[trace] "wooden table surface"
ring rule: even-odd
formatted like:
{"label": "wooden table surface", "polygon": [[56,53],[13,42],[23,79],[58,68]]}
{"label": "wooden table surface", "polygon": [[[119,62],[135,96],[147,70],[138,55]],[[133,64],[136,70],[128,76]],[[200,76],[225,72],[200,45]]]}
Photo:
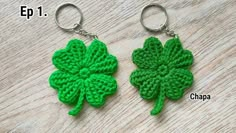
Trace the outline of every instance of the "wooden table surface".
{"label": "wooden table surface", "polygon": [[[29,133],[40,132],[79,132],[83,133],[92,132],[104,133],[109,132],[132,133],[185,132],[227,132],[231,133],[236,132],[236,13],[236,0],[160,0],[156,1],[150,0],[70,0],[70,2],[76,4],[82,11],[84,15],[84,20],[83,27],[90,32],[98,34],[100,40],[107,44],[109,52],[117,57],[119,62],[119,68],[116,74],[114,75],[118,83],[118,90],[116,94],[108,98],[105,105],[98,109],[92,107],[85,103],[82,111],[78,117],[72,117],[66,113],[72,108],[62,103],[57,99],[57,92],[50,87],[48,82],[48,78],[53,71],[56,70],[51,61],[52,55],[57,49],[64,48],[69,40],[73,38],[79,38],[85,41],[88,46],[91,40],[80,35],[64,32],[55,25],[54,18],[54,14],[57,7],[66,1],[62,0],[53,1],[37,0],[1,0],[0,5],[0,89],[0,132],[25,132]],[[140,98],[138,91],[129,83],[129,75],[136,67],[131,60],[131,54],[134,49],[142,47],[145,39],[150,36],[157,36],[161,41],[165,42],[169,37],[164,34],[153,34],[145,30],[141,25],[139,20],[141,11],[144,6],[153,2],[158,3],[166,7],[170,18],[170,28],[175,30],[181,38],[184,47],[192,51],[195,59],[194,65],[191,70],[196,78],[193,86],[185,92],[185,96],[181,100],[175,101],[166,100],[164,108],[162,112],[159,116],[149,116],[154,103],[153,101],[148,102]],[[35,9],[42,4],[43,11],[49,15],[46,17],[38,17],[36,10],[34,16],[28,20],[24,17],[20,17],[20,5],[25,5]],[[60,18],[60,22],[68,26],[73,24],[74,20],[78,18],[75,10],[70,7],[61,12]],[[149,24],[156,24],[163,20],[161,13],[152,9],[153,10],[145,15],[145,22]],[[189,98],[191,93],[206,95],[210,95],[212,99],[206,100],[193,100]]]}

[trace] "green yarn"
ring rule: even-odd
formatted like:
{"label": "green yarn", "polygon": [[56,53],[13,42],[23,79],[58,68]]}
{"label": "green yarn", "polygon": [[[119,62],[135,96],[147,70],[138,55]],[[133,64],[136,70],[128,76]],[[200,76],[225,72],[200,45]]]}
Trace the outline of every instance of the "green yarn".
{"label": "green yarn", "polygon": [[86,48],[85,44],[80,40],[75,39],[70,41],[65,49],[59,50],[54,53],[52,60],[53,64],[60,70],[58,70],[52,73],[49,79],[50,86],[58,91],[58,97],[60,101],[64,103],[69,104],[76,105],[73,109],[69,111],[69,115],[73,115],[74,116],[78,114],[81,110],[85,99],[91,106],[95,107],[99,107],[105,104],[105,96],[113,94],[116,92],[117,86],[116,80],[111,76],[117,69],[118,63],[116,57],[110,55],[107,51],[106,45],[102,42],[97,39],[94,39],[90,46]]}
{"label": "green yarn", "polygon": [[172,100],[176,100],[180,99],[183,95],[185,89],[190,88],[192,84],[194,79],[192,73],[188,69],[193,63],[193,56],[191,52],[182,48],[182,45],[178,37],[172,38],[167,41],[164,47],[163,47],[161,42],[156,37],[151,37],[146,40],[143,48],[136,49],[132,54],[132,58],[133,62],[137,65],[138,69],[132,72],[130,79],[131,84],[138,88],[140,94],[143,99],[151,100],[156,99],[155,105],[152,111],[151,110],[151,115],[156,115],[161,112],[164,105],[164,101],[166,97]]}

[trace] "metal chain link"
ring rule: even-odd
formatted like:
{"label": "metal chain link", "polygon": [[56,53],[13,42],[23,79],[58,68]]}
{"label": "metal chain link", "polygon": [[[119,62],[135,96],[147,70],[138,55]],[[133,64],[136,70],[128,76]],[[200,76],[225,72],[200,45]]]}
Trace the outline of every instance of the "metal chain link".
{"label": "metal chain link", "polygon": [[77,29],[72,30],[77,34],[79,34],[87,37],[94,38],[94,39],[99,37],[95,34],[90,33],[85,30],[81,28],[77,30]]}
{"label": "metal chain link", "polygon": [[175,30],[168,29],[170,28],[164,25],[162,29],[163,32],[167,34],[166,35],[173,37],[176,37],[178,35],[173,31]]}

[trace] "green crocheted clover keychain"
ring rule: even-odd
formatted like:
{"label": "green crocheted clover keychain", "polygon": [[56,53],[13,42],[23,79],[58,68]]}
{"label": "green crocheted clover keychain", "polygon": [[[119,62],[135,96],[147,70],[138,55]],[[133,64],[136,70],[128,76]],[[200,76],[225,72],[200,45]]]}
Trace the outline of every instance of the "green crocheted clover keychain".
{"label": "green crocheted clover keychain", "polygon": [[[138,69],[132,72],[130,76],[130,81],[132,85],[139,89],[139,92],[142,98],[148,100],[156,100],[154,107],[151,112],[151,115],[156,115],[161,112],[164,105],[164,100],[167,98],[173,100],[177,100],[181,98],[184,94],[184,90],[192,86],[193,80],[193,74],[189,71],[189,67],[193,64],[193,57],[192,53],[188,50],[183,49],[182,44],[177,34],[176,34],[167,27],[168,21],[168,16],[165,8],[158,4],[150,4],[143,9],[141,15],[141,23],[143,27],[149,31],[156,32],[163,31],[169,36],[173,37],[166,42],[164,47],[158,38],[152,37],[145,40],[143,48],[136,49],[133,53],[132,56],[133,63],[137,65]],[[166,19],[165,24],[158,29],[152,29],[145,26],[143,22],[143,15],[145,10],[153,6],[161,9],[165,13]]]}
{"label": "green crocheted clover keychain", "polygon": [[[116,93],[117,85],[116,81],[112,75],[117,69],[118,64],[117,60],[115,56],[109,54],[107,50],[106,45],[98,39],[96,35],[89,33],[82,29],[82,13],[78,7],[72,4],[68,3],[62,5],[57,9],[55,19],[56,17],[56,24],[64,30],[68,31],[72,31],[79,34],[94,38],[90,46],[86,47],[83,41],[76,39],[70,40],[65,49],[62,49],[55,52],[53,56],[52,61],[55,66],[58,70],[52,73],[49,79],[50,86],[58,91],[58,97],[61,102],[68,104],[74,105],[73,109],[69,111],[69,115],[75,116],[81,111],[83,104],[85,100],[93,107],[99,107],[105,104],[105,96],[110,95]],[[59,10],[66,6],[72,6],[76,8],[80,12],[81,18],[79,24],[75,24],[73,28],[65,28],[60,25],[57,19],[58,14]]]}

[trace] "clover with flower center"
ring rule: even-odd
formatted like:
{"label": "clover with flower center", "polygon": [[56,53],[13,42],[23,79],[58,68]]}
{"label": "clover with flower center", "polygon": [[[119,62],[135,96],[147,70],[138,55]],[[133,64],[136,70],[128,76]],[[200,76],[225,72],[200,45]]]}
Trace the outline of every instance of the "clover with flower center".
{"label": "clover with flower center", "polygon": [[165,96],[166,97],[172,100],[178,100],[183,96],[184,90],[192,86],[193,81],[193,77],[192,73],[187,68],[192,65],[193,61],[193,56],[191,52],[182,48],[182,45],[178,37],[172,38],[167,41],[164,47],[163,47],[161,42],[155,37],[151,37],[146,40],[143,48],[136,49],[132,54],[132,58],[133,62],[137,65],[138,69],[133,72],[130,77],[130,81],[132,85],[139,89],[139,92],[142,98],[149,100],[156,99],[155,105],[152,111],[151,110],[151,115],[155,115],[160,113],[164,105]]}
{"label": "clover with flower center", "polygon": [[55,52],[52,59],[53,63],[59,70],[53,72],[49,79],[50,86],[57,90],[58,90],[58,97],[61,102],[68,104],[76,104],[74,108],[68,112],[71,115],[77,115],[81,110],[85,99],[91,106],[95,107],[99,107],[105,104],[105,96],[113,94],[116,92],[117,86],[116,80],[111,76],[117,69],[118,63],[116,57],[110,55],[107,51],[106,45],[102,42],[96,39],[95,39],[87,49],[85,45],[81,40],[75,39],[70,41],[65,49],[59,50]]}

